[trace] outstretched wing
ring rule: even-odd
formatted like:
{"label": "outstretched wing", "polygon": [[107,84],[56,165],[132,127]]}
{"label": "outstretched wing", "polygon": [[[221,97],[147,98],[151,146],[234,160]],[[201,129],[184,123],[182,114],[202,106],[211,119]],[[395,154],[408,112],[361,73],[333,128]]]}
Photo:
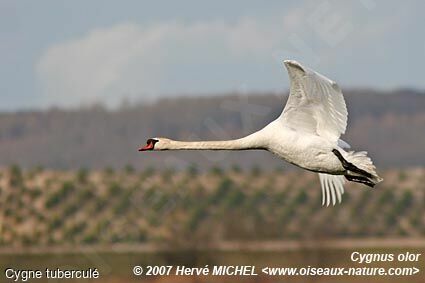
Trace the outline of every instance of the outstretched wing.
{"label": "outstretched wing", "polygon": [[344,176],[340,175],[334,175],[319,173],[319,177],[321,185],[322,191],[322,205],[330,206],[331,201],[334,206],[336,202],[341,203],[342,197],[344,193],[344,188],[343,186],[345,182]]}
{"label": "outstretched wing", "polygon": [[348,113],[342,92],[336,83],[322,75],[314,71],[303,66],[296,61],[286,60],[284,62],[287,68],[291,83],[290,90],[290,94],[286,105],[279,119],[280,119],[288,126],[292,127],[298,131],[303,131],[316,134],[336,143],[337,143],[341,134],[345,133]]}

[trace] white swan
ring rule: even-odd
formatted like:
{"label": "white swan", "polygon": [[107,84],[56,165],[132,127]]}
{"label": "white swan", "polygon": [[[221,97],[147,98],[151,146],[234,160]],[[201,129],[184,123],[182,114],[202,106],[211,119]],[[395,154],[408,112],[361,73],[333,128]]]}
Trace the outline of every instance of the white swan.
{"label": "white swan", "polygon": [[165,138],[152,138],[147,140],[146,146],[141,147],[138,151],[159,150],[238,150],[261,149],[272,152],[284,160],[307,170],[319,173],[322,190],[322,205],[339,202],[344,192],[343,184],[346,180],[362,183],[372,187],[383,180],[377,174],[371,160],[364,151],[359,152],[347,151],[343,149],[351,147],[339,138],[341,134],[345,133],[347,122],[347,110],[342,92],[335,82],[293,60],[285,60],[284,63],[288,71],[291,83],[290,94],[282,114],[275,120],[262,129],[247,136],[239,139],[223,141],[177,141]]}

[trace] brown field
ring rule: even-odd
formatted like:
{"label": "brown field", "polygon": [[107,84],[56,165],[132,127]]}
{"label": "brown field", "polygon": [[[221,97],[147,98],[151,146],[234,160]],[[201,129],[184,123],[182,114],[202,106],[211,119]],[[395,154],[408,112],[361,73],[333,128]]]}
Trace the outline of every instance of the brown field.
{"label": "brown field", "polygon": [[139,172],[130,167],[120,172],[109,169],[98,171],[54,171],[39,169],[22,171],[17,166],[0,170],[0,266],[3,270],[7,267],[27,269],[32,268],[99,268],[104,282],[327,282],[424,282],[424,258],[416,263],[380,262],[369,266],[386,267],[416,266],[422,270],[418,275],[407,277],[373,277],[273,276],[260,275],[255,277],[207,276],[179,276],[135,277],[131,272],[133,265],[183,265],[200,268],[206,265],[255,265],[258,270],[265,266],[280,267],[354,267],[349,255],[354,251],[395,254],[408,251],[422,253],[425,248],[425,170],[420,168],[404,170],[388,170],[382,173],[385,181],[373,190],[356,184],[347,184],[343,204],[332,207],[321,207],[320,186],[316,175],[308,172],[263,172],[257,168],[247,172],[234,168],[226,174],[219,168],[200,173],[194,166],[183,172],[147,170]]}
{"label": "brown field", "polygon": [[[425,241],[416,248],[409,246],[405,248],[402,240],[397,240],[398,247],[362,248],[357,247],[347,248],[302,248],[286,250],[286,243],[275,243],[275,245],[282,245],[282,249],[277,251],[263,251],[255,250],[255,245],[246,250],[242,249],[214,251],[164,251],[136,252],[126,251],[104,252],[84,251],[53,253],[12,254],[2,253],[0,260],[0,266],[27,269],[38,269],[42,270],[46,268],[79,269],[98,268],[101,274],[101,282],[108,282],[112,283],[119,282],[408,282],[416,283],[423,282],[425,277],[423,271],[425,267],[423,258],[418,262],[410,263],[388,262],[381,262],[369,264],[357,264],[350,261],[350,254],[354,251],[365,253],[391,253],[395,254],[409,252],[422,254],[425,247]],[[211,266],[218,265],[255,265],[257,273],[265,266],[276,267],[362,267],[366,266],[373,267],[417,267],[422,271],[414,276],[282,276],[270,276],[263,274],[256,276],[177,276],[173,275],[167,276],[143,276],[137,277],[132,274],[132,266],[139,265],[145,267],[149,265],[171,265],[175,266],[182,265],[193,267],[203,267],[207,264]],[[69,280],[66,282],[84,282],[84,280]],[[52,282],[47,280],[39,280],[38,282]]]}

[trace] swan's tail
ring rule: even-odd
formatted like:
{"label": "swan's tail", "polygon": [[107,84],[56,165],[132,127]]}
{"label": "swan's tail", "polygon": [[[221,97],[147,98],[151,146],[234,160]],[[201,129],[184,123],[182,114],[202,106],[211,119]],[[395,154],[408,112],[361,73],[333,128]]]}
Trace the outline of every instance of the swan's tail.
{"label": "swan's tail", "polygon": [[367,156],[367,152],[363,151],[358,152],[350,151],[345,154],[344,158],[347,162],[347,174],[344,176],[348,179],[346,180],[363,183],[371,187],[373,187],[377,184],[383,180],[376,172],[376,168],[373,163],[371,159]]}

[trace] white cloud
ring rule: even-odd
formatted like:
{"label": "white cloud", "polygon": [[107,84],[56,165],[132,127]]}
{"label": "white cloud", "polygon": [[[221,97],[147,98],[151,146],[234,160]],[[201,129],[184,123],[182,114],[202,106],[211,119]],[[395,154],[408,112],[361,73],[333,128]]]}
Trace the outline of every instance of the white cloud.
{"label": "white cloud", "polygon": [[[339,45],[347,40],[358,41],[360,35],[351,31],[356,27],[352,23],[360,13],[370,13],[363,7],[356,7],[360,11],[353,15],[351,6],[325,2],[319,5],[314,1],[267,18],[241,18],[232,23],[221,21],[213,21],[189,23],[171,22],[142,26],[131,23],[125,23],[106,28],[93,30],[79,38],[56,44],[48,48],[37,63],[36,70],[42,89],[43,105],[52,105],[71,106],[100,101],[109,105],[116,105],[125,97],[135,99],[150,98],[160,94],[203,92],[238,89],[241,84],[253,89],[263,87],[268,84],[274,87],[280,87],[276,80],[284,80],[284,75],[275,71],[277,61],[290,56],[309,64],[316,65],[337,54]],[[332,33],[338,34],[338,38],[332,37]],[[252,82],[254,77],[259,83]]]}
{"label": "white cloud", "polygon": [[[117,25],[109,28],[94,30],[80,38],[57,44],[48,48],[39,61],[36,67],[37,73],[42,85],[45,102],[66,105],[73,105],[101,101],[114,104],[124,96],[131,97],[156,94],[160,92],[173,92],[167,84],[166,79],[174,75],[169,72],[168,68],[176,70],[176,64],[180,64],[182,68],[200,67],[199,62],[205,63],[205,68],[215,64],[214,60],[221,56],[224,58],[233,56],[252,57],[261,56],[273,47],[274,38],[259,23],[246,19],[234,24],[227,24],[222,22],[200,23],[194,24],[168,23],[151,26],[146,28],[130,23]],[[175,91],[197,91],[189,87]],[[190,80],[183,83],[190,84]]]}

